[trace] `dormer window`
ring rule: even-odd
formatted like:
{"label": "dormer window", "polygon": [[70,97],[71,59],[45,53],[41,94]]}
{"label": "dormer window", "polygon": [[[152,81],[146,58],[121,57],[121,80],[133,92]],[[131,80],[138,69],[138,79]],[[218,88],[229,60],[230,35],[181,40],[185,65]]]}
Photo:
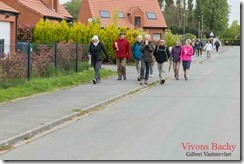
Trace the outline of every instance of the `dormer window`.
{"label": "dormer window", "polygon": [[118,12],[118,16],[120,19],[124,19],[125,18],[123,12],[121,11]]}
{"label": "dormer window", "polygon": [[146,12],[148,19],[154,20],[157,19],[155,12]]}
{"label": "dormer window", "polygon": [[100,11],[100,17],[103,18],[110,18],[109,12],[107,11]]}
{"label": "dormer window", "polygon": [[141,24],[141,18],[139,17],[135,17],[135,26],[140,26]]}

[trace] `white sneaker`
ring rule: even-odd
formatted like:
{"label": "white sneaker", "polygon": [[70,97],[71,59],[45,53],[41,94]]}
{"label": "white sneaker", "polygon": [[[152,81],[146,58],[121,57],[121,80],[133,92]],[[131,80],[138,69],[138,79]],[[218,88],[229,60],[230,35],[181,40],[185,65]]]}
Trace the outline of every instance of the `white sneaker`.
{"label": "white sneaker", "polygon": [[150,74],[150,77],[153,77],[153,74]]}

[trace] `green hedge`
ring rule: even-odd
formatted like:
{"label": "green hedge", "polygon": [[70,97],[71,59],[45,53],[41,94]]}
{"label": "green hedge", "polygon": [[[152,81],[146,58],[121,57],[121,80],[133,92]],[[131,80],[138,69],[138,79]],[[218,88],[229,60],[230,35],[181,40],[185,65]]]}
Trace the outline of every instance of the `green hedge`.
{"label": "green hedge", "polygon": [[36,25],[35,29],[34,30],[34,42],[37,43],[46,44],[61,43],[59,42],[66,43],[72,41],[72,42],[80,44],[88,44],[92,41],[91,40],[94,35],[98,35],[99,39],[104,43],[109,55],[111,59],[115,59],[114,50],[113,52],[112,45],[114,41],[114,40],[118,38],[120,32],[122,31],[126,33],[126,39],[130,42],[128,43],[132,44],[136,41],[136,37],[140,34],[142,34],[142,31],[133,29],[132,28],[128,29],[124,27],[120,27],[120,29],[114,24],[109,25],[102,29],[99,22],[91,22],[87,25],[86,26],[83,24],[79,23],[75,23],[70,26],[63,20],[61,23],[55,23],[51,24],[49,20],[44,21],[42,18]]}
{"label": "green hedge", "polygon": [[234,43],[234,45],[236,45],[240,46],[240,39],[232,38],[224,38],[224,45],[231,45],[231,41],[235,42]]}

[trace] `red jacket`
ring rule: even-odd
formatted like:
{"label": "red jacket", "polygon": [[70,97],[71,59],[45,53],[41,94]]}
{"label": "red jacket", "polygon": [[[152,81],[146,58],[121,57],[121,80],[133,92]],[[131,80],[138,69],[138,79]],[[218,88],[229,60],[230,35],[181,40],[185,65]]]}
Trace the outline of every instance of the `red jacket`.
{"label": "red jacket", "polygon": [[[130,44],[129,43],[126,39],[122,39],[122,40],[118,38],[113,44],[113,48],[116,52],[116,58],[120,58],[121,59],[126,58],[130,58],[131,56]],[[115,42],[117,42],[119,50],[117,51],[115,46]]]}

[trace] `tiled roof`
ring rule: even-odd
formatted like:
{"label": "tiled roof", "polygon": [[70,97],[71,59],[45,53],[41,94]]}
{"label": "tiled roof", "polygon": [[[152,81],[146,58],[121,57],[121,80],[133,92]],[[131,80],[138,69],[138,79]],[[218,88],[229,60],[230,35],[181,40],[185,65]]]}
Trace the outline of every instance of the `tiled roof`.
{"label": "tiled roof", "polygon": [[55,10],[50,9],[43,3],[39,0],[19,0],[24,6],[44,16],[46,16],[58,18],[64,19],[68,17],[68,18],[72,18],[72,17],[59,3],[59,7],[60,11],[58,12],[53,11]]}
{"label": "tiled roof", "polygon": [[20,13],[18,11],[9,6],[2,2],[0,2],[0,11],[4,11],[14,13]]}
{"label": "tiled roof", "polygon": [[[129,18],[126,14],[133,11],[138,7],[143,11],[144,15],[144,27],[158,27],[162,28],[163,27],[167,27],[165,20],[161,11],[157,0],[120,0],[122,1],[116,0],[88,0],[89,5],[91,9],[91,13],[93,18],[99,18],[102,24],[102,26],[105,24],[110,24],[111,20],[107,18],[100,18],[100,16],[99,10],[105,10],[109,11],[111,18],[112,11],[115,10],[123,11],[125,18],[126,19],[119,19],[119,25],[123,25],[127,27],[131,27],[134,26],[130,23]],[[155,12],[157,19],[155,20],[149,20],[147,17],[146,12]]]}
{"label": "tiled roof", "polygon": [[73,18],[73,16],[70,16],[72,15],[68,12],[67,11],[62,5],[59,5],[59,9],[58,13],[59,13],[63,16],[67,18]]}

